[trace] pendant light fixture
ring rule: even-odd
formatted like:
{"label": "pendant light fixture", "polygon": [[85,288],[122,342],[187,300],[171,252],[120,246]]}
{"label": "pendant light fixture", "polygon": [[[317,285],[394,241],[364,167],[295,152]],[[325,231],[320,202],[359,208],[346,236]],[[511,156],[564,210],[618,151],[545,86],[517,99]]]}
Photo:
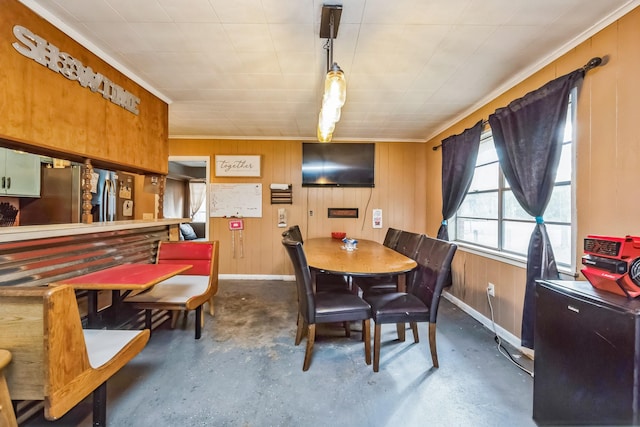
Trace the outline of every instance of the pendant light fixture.
{"label": "pendant light fixture", "polygon": [[333,61],[333,40],[337,35],[342,9],[341,5],[323,5],[320,29],[320,38],[328,38],[324,48],[327,50],[327,73],[325,79],[324,90],[321,109],[319,114],[317,134],[318,141],[323,142],[330,142],[335,128],[335,124],[339,121],[341,113],[341,109],[345,102],[346,98],[346,82],[343,71],[340,68],[337,63]]}

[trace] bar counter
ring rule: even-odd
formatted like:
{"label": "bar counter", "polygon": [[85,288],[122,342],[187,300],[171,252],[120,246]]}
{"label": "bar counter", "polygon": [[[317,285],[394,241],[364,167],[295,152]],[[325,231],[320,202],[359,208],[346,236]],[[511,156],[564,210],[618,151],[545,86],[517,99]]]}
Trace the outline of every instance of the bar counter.
{"label": "bar counter", "polygon": [[187,218],[169,218],[167,219],[145,220],[133,220],[106,222],[98,222],[90,224],[77,223],[69,224],[38,225],[34,226],[22,226],[4,227],[0,228],[0,243],[9,242],[13,242],[73,235],[77,235],[137,229],[160,226],[169,226],[192,221]]}

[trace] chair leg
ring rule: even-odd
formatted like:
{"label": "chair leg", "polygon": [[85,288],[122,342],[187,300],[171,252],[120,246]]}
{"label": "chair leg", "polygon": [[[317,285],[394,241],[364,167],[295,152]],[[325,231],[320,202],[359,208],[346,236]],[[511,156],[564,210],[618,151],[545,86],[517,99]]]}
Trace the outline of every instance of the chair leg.
{"label": "chair leg", "polygon": [[209,314],[212,316],[216,315],[215,314],[214,297],[212,296],[209,300]]}
{"label": "chair leg", "polygon": [[309,324],[307,330],[307,344],[305,354],[303,367],[303,371],[307,371],[309,369],[315,338],[315,324]]}
{"label": "chair leg", "polygon": [[295,344],[296,346],[300,344],[303,335],[304,329],[304,322],[303,318],[301,314],[298,314],[297,329],[296,333]]}
{"label": "chair leg", "polygon": [[362,329],[363,333],[362,334],[364,342],[365,352],[365,360],[367,365],[371,365],[371,348],[370,325],[370,319],[365,319],[362,323]]}
{"label": "chair leg", "polygon": [[405,340],[406,333],[405,332],[405,323],[398,323],[396,324],[398,339],[400,342],[404,342]]}
{"label": "chair leg", "polygon": [[436,369],[439,367],[436,345],[436,323],[429,323],[429,343],[431,354],[433,365]]}
{"label": "chair leg", "polygon": [[381,324],[376,323],[374,330],[374,338],[373,361],[373,368],[374,372],[379,372],[379,357],[380,351],[381,329]]}
{"label": "chair leg", "polygon": [[415,343],[419,343],[419,338],[418,331],[417,322],[410,322],[410,325],[413,332],[414,340]]}
{"label": "chair leg", "polygon": [[346,337],[350,337],[351,336],[350,323],[351,322],[343,322],[343,326],[345,330],[345,333]]}
{"label": "chair leg", "polygon": [[202,305],[201,308],[201,312],[200,319],[201,327],[204,328],[204,310]]}
{"label": "chair leg", "polygon": [[171,321],[170,325],[171,329],[174,329],[177,323],[177,322],[180,312],[179,310],[172,310],[171,313]]}

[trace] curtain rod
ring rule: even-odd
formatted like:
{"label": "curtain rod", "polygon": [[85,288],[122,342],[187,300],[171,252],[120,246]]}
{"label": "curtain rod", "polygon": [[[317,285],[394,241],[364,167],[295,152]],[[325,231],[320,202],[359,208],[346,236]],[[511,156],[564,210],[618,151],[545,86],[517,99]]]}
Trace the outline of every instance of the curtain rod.
{"label": "curtain rod", "polygon": [[[600,57],[594,57],[586,64],[581,68],[585,73],[590,70],[599,66],[603,64],[603,59]],[[438,145],[433,147],[432,150],[435,151],[442,147],[442,143]],[[488,120],[483,120],[482,123],[482,127],[483,127],[488,124]]]}

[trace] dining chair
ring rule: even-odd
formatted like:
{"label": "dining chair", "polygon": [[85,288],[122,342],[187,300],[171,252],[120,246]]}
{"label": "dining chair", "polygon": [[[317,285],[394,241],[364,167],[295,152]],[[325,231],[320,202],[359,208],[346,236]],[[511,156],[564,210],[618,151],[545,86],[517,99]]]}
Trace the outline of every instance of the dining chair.
{"label": "dining chair", "polygon": [[[351,292],[352,287],[348,276],[334,274],[316,270],[315,272],[315,286],[317,292],[324,291],[334,291]],[[302,244],[304,243],[301,231],[298,225],[293,225],[282,233],[282,238],[288,238],[294,241],[300,242]]]}
{"label": "dining chair", "polygon": [[307,342],[303,366],[303,371],[307,371],[310,365],[316,334],[316,324],[362,321],[363,338],[365,350],[365,360],[367,365],[371,364],[370,322],[371,314],[370,305],[358,296],[351,293],[326,291],[320,292],[314,292],[311,274],[303,248],[302,243],[286,238],[281,241],[291,260],[294,267],[298,297],[298,318],[295,345],[299,345],[306,328]]}
{"label": "dining chair", "polygon": [[295,225],[291,226],[286,230],[282,233],[282,237],[287,237],[291,239],[292,240],[297,241],[301,243],[304,243],[302,235],[301,230],[298,225]]}
{"label": "dining chair", "polygon": [[164,309],[172,312],[171,327],[175,326],[178,315],[182,310],[187,314],[189,310],[195,310],[196,314],[195,329],[195,338],[199,339],[201,335],[201,330],[204,325],[204,314],[202,310],[204,303],[208,302],[210,306],[210,314],[214,316],[214,297],[217,292],[218,286],[219,241],[189,241],[169,242],[161,241],[159,244],[156,263],[161,264],[184,264],[193,265],[190,269],[179,275],[174,276],[159,283],[149,290],[126,298],[124,302],[137,309],[144,309],[146,326],[151,330],[151,309]]}
{"label": "dining chair", "polygon": [[[451,284],[449,279],[453,257],[457,249],[457,245],[446,241],[425,236],[416,258],[418,266],[411,280],[407,286],[407,292],[372,293],[364,295],[364,299],[372,306],[372,317],[375,323],[374,334],[374,357],[373,366],[374,372],[378,372],[382,324],[402,324],[406,322],[410,323],[415,343],[419,342],[417,322],[428,322],[429,343],[433,365],[436,369],[439,365],[436,346],[436,322],[439,303],[443,288]],[[398,337],[402,341],[402,335],[398,327]]]}
{"label": "dining chair", "polygon": [[[367,294],[391,292],[397,291],[398,283],[398,275],[384,275],[378,276],[353,278],[353,285],[362,290],[363,294]],[[426,238],[426,235],[402,230],[398,230],[397,236],[390,236],[389,241],[391,245],[396,238],[395,247],[389,247],[414,260],[421,242]],[[412,279],[414,272],[408,272],[406,282],[409,283]]]}
{"label": "dining chair", "polygon": [[390,248],[395,250],[396,249],[401,232],[401,230],[389,227],[385,236],[385,238],[383,242],[383,245]]}

